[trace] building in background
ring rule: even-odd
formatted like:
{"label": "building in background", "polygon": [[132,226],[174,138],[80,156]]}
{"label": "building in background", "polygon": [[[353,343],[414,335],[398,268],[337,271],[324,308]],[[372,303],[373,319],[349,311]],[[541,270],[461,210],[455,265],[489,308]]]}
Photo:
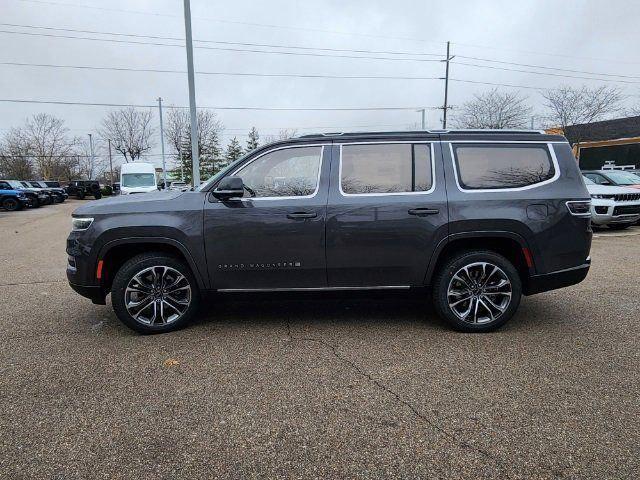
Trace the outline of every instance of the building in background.
{"label": "building in background", "polygon": [[555,133],[564,134],[570,142],[581,169],[599,169],[603,168],[634,169],[640,168],[640,116],[629,117],[596,122],[589,124],[567,126],[565,130],[557,128],[547,130],[548,133]]}

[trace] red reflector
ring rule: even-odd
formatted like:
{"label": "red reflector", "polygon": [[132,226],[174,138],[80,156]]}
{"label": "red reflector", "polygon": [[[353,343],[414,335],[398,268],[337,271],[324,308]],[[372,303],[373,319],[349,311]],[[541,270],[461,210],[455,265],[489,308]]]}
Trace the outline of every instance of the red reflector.
{"label": "red reflector", "polygon": [[99,260],[97,267],[96,273],[96,277],[97,279],[101,279],[102,276],[103,260]]}
{"label": "red reflector", "polygon": [[522,251],[525,258],[526,263],[529,268],[532,268],[533,266],[533,259],[531,253],[529,249],[523,246]]}

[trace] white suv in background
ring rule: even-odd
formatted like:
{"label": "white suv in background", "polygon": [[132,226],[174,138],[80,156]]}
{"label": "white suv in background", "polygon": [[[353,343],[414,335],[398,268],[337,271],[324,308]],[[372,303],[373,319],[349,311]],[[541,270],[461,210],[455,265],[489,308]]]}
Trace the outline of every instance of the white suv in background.
{"label": "white suv in background", "polygon": [[584,180],[591,197],[591,220],[593,225],[598,226],[607,226],[612,229],[617,230],[625,229],[636,223],[640,218],[640,191],[637,189],[624,187],[601,185],[597,184],[585,176]]}

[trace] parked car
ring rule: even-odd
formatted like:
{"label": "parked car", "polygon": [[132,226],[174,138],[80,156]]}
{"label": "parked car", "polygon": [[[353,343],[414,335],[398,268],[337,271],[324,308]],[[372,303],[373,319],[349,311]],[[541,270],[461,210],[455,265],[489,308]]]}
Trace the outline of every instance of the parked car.
{"label": "parked car", "polygon": [[58,182],[33,181],[26,182],[35,188],[42,188],[50,191],[54,198],[54,203],[61,203],[65,201],[68,197],[68,195]]}
{"label": "parked car", "polygon": [[120,193],[120,183],[118,182],[114,182],[112,186],[114,196]]}
{"label": "parked car", "polygon": [[72,180],[68,185],[65,190],[69,196],[74,196],[80,199],[84,199],[87,195],[92,196],[96,199],[102,198],[101,188],[99,182],[96,180]]}
{"label": "parked car", "polygon": [[67,240],[68,280],[75,291],[102,305],[109,291],[116,315],[128,326],[142,333],[166,332],[183,326],[196,314],[200,295],[207,292],[390,289],[430,287],[431,297],[440,316],[456,329],[471,332],[486,332],[500,327],[516,313],[521,297],[578,283],[586,277],[590,266],[590,198],[569,144],[564,137],[524,131],[425,131],[411,132],[309,135],[265,145],[245,155],[192,192],[165,191],[141,195],[121,196],[79,207],[73,214],[73,229]]}
{"label": "parked car", "polygon": [[0,189],[9,190],[21,190],[28,199],[29,206],[36,208],[51,203],[51,197],[46,193],[38,189],[24,187],[20,181],[14,180],[0,180]]}
{"label": "parked car", "polygon": [[593,225],[598,226],[607,226],[612,229],[616,230],[620,230],[628,228],[640,220],[640,192],[636,189],[625,187],[619,187],[600,185],[595,183],[587,177],[585,177],[585,182],[592,199],[591,212],[591,220]]}
{"label": "parked car", "polygon": [[6,186],[3,181],[3,185],[0,185],[0,207],[8,211],[13,211],[20,210],[25,207],[29,205],[30,201],[24,191],[8,188],[3,188]]}
{"label": "parked car", "polygon": [[120,191],[121,195],[155,192],[161,189],[159,185],[154,165],[150,163],[136,162],[122,164],[120,175]]}
{"label": "parked car", "polygon": [[588,178],[596,184],[600,185],[615,186],[627,187],[640,189],[640,176],[637,175],[628,171],[620,170],[586,170],[582,172],[584,176]]}
{"label": "parked car", "polygon": [[189,189],[189,187],[185,182],[179,181],[172,181],[169,186],[169,190],[176,191],[185,191]]}

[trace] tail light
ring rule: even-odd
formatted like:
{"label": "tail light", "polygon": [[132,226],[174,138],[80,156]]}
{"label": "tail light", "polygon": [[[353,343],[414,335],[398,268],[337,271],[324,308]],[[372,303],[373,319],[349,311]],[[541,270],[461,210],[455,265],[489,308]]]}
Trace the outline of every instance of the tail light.
{"label": "tail light", "polygon": [[586,217],[590,217],[591,213],[590,212],[591,205],[591,201],[567,201],[566,204],[568,209],[571,214],[575,216]]}

